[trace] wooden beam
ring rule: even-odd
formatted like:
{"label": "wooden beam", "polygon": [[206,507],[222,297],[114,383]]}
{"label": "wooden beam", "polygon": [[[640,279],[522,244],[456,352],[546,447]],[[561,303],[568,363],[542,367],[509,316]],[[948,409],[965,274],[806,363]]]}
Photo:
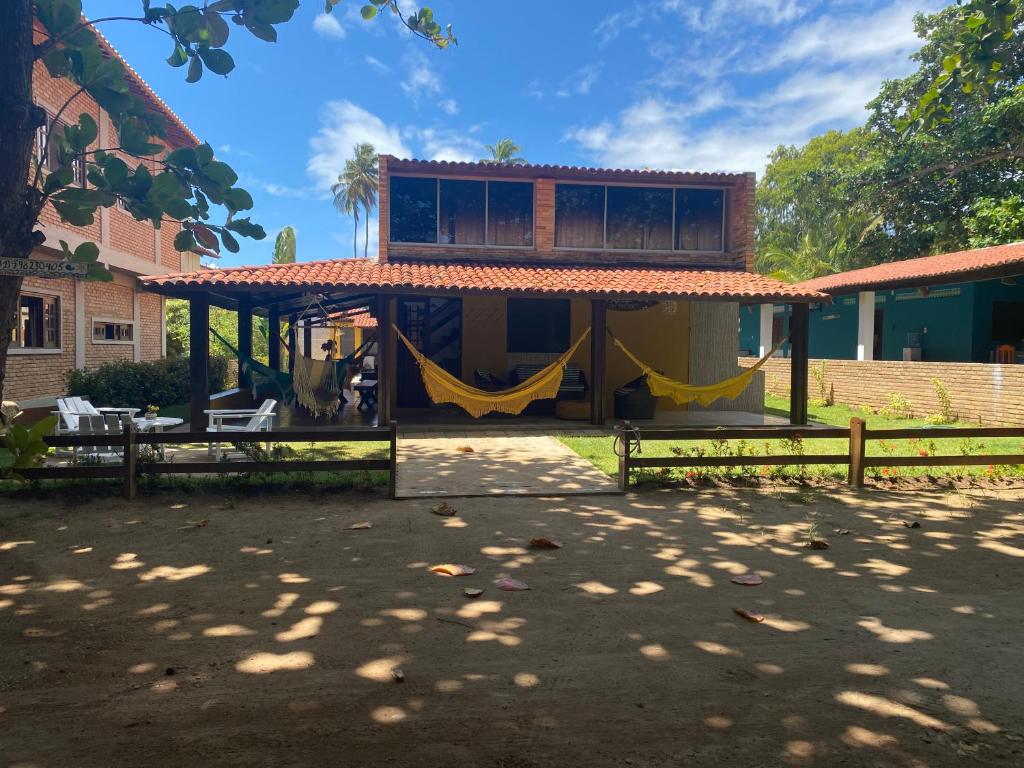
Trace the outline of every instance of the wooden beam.
{"label": "wooden beam", "polygon": [[376,362],[378,374],[377,403],[379,425],[388,424],[393,418],[393,396],[395,383],[394,348],[395,338],[392,327],[392,314],[393,298],[381,294],[376,300],[376,316],[378,321],[377,338],[377,358]]}
{"label": "wooden beam", "polygon": [[308,358],[313,358],[312,343],[312,326],[309,318],[303,319],[303,354]]}
{"label": "wooden beam", "polygon": [[591,423],[595,425],[603,425],[605,421],[606,397],[605,389],[607,352],[607,323],[606,302],[602,300],[591,300]]}
{"label": "wooden beam", "polygon": [[240,300],[238,304],[237,315],[238,349],[240,358],[238,362],[238,386],[242,389],[249,387],[251,383],[243,369],[242,358],[252,358],[253,338],[253,318],[251,306],[247,300]]}
{"label": "wooden beam", "polygon": [[293,314],[288,317],[287,347],[288,345],[288,373],[294,373],[295,359],[297,352],[297,341],[296,324],[298,320],[297,316]]}
{"label": "wooden beam", "polygon": [[268,364],[270,368],[276,371],[281,371],[280,321],[280,315],[278,305],[271,305],[268,310]]}
{"label": "wooden beam", "polygon": [[809,306],[805,304],[792,304],[791,308],[790,325],[791,373],[790,394],[790,423],[796,425],[803,425],[808,423],[808,368],[809,346]]}
{"label": "wooden beam", "polygon": [[208,363],[209,355],[209,312],[210,306],[209,297],[205,295],[198,295],[189,299],[190,373],[190,427],[194,430],[204,429],[207,421],[204,411],[210,408],[209,401]]}

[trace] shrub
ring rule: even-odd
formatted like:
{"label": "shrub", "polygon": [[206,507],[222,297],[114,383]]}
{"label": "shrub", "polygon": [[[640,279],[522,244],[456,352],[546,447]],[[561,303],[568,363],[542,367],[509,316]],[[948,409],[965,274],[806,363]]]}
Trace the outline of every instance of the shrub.
{"label": "shrub", "polygon": [[898,392],[890,392],[887,405],[879,410],[880,415],[890,419],[910,419],[914,416],[912,403],[902,394]]}
{"label": "shrub", "polygon": [[[167,358],[148,362],[117,361],[105,363],[92,370],[71,370],[66,375],[68,395],[89,396],[91,402],[98,405],[133,406],[144,408],[149,405],[166,406],[188,402],[190,398],[189,358]],[[223,357],[210,357],[208,367],[208,379],[210,392],[219,392],[226,388],[228,377],[229,361]]]}
{"label": "shrub", "polygon": [[939,413],[929,416],[928,421],[933,424],[950,424],[955,423],[958,419],[958,415],[953,411],[951,394],[947,385],[941,380],[934,377],[931,381],[935,392],[936,398],[939,403],[940,409]]}
{"label": "shrub", "polygon": [[830,386],[826,379],[826,364],[823,359],[819,364],[811,368],[810,372],[816,383],[818,390],[819,397],[810,400],[810,404],[819,407],[834,405],[834,388]]}

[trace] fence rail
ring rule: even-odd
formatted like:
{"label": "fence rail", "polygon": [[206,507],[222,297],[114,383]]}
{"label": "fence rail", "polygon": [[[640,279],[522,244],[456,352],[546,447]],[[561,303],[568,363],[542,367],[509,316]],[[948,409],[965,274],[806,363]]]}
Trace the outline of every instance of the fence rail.
{"label": "fence rail", "polygon": [[[974,438],[1024,437],[1024,427],[927,427],[896,429],[867,429],[863,419],[853,418],[849,427],[822,427],[762,426],[725,428],[635,429],[627,425],[619,425],[616,448],[619,458],[618,481],[620,491],[628,490],[632,470],[651,468],[835,465],[848,465],[848,483],[855,487],[863,487],[866,468],[885,467],[968,466],[987,465],[1024,465],[1024,454],[945,455],[909,456],[866,456],[867,443],[872,440]],[[635,454],[637,446],[645,442],[669,441],[678,442],[730,440],[803,439],[820,439],[841,438],[848,440],[848,451],[841,454],[780,454],[760,456],[675,456],[646,458]]]}
{"label": "fence rail", "polygon": [[[72,448],[109,447],[118,449],[123,460],[109,464],[64,466],[48,466],[18,470],[18,474],[29,480],[96,479],[124,479],[126,497],[134,499],[139,475],[272,473],[279,472],[317,472],[375,470],[388,472],[388,492],[391,499],[395,497],[397,457],[397,424],[393,420],[388,427],[347,427],[325,430],[283,430],[247,433],[222,433],[202,431],[174,432],[138,432],[134,424],[128,422],[121,433],[47,436],[44,441],[52,448]],[[138,451],[139,446],[229,443],[253,443],[265,444],[296,442],[320,443],[335,442],[387,442],[389,446],[388,457],[376,459],[268,460],[234,461],[140,462]]]}

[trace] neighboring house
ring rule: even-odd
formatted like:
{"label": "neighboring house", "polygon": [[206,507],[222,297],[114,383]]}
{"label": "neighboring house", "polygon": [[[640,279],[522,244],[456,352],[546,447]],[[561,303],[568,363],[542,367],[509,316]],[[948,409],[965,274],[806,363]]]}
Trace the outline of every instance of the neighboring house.
{"label": "neighboring house", "polygon": [[[18,401],[21,407],[45,406],[65,391],[65,373],[71,369],[92,367],[111,360],[154,360],[166,353],[164,298],[138,290],[137,277],[198,268],[198,255],[177,253],[172,242],[180,226],[166,223],[157,231],[149,222],[139,222],[119,207],[98,210],[93,226],[77,227],[63,222],[49,204],[41,214],[40,226],[47,241],[32,253],[34,259],[59,259],[61,239],[73,249],[83,241],[94,241],[100,248],[99,260],[114,273],[114,281],[104,283],[70,279],[25,278],[21,294],[17,327],[13,335],[7,363],[4,397]],[[194,134],[124,61],[130,88],[167,119],[169,149],[199,144]],[[51,78],[43,64],[37,60],[33,73],[34,101],[52,117],[77,89],[70,80]],[[88,95],[80,94],[65,111],[65,115],[91,114],[100,128],[94,148],[116,145],[111,120]],[[38,130],[36,142],[36,160],[49,172],[57,161],[56,152],[44,153],[45,129]],[[108,57],[120,57],[103,37],[100,44]],[[79,184],[86,184],[83,162],[75,165]],[[131,166],[140,161],[121,156]],[[37,42],[42,38],[41,27],[36,27]]]}
{"label": "neighboring house", "polygon": [[[946,362],[1024,362],[1024,242],[883,264],[806,281],[798,287],[825,292],[833,296],[833,304],[810,308],[810,357],[823,359]],[[787,305],[744,305],[740,312],[740,354],[756,356],[787,336],[790,318]],[[783,344],[782,355],[788,355],[789,344]]]}
{"label": "neighboring house", "polygon": [[[609,340],[606,327],[653,367],[690,384],[710,384],[736,374],[738,302],[788,302],[795,306],[798,345],[809,302],[828,297],[753,273],[755,175],[593,169],[542,165],[515,166],[409,160],[380,156],[380,251],[378,260],[345,259],[226,269],[143,279],[143,285],[159,294],[189,299],[194,339],[205,338],[209,304],[238,310],[242,353],[253,313],[267,315],[274,329],[282,318],[318,321],[321,314],[367,307],[377,319],[379,419],[445,421],[428,400],[415,361],[395,338],[393,323],[432,361],[470,385],[488,376],[510,382],[514,373],[551,362],[589,327],[593,332],[571,361],[586,380],[585,396],[558,414],[602,424],[612,416],[614,390],[641,373]],[[764,408],[760,388],[752,387],[739,400],[716,403],[717,409],[759,412]],[[794,365],[794,422],[806,420],[806,387]],[[192,417],[198,424],[210,394],[194,389]],[[192,350],[193,381],[204,382],[204,357]],[[666,399],[658,402],[661,413],[682,408]],[[302,344],[307,355],[319,351]]]}

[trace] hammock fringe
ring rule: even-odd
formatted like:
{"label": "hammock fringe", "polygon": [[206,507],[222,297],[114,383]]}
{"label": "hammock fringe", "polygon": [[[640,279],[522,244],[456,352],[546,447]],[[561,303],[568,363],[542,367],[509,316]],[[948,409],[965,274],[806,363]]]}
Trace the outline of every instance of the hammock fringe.
{"label": "hammock fringe", "polygon": [[417,362],[426,391],[431,401],[437,404],[446,403],[457,405],[475,418],[479,418],[487,413],[494,412],[517,415],[534,400],[555,398],[561,385],[565,366],[591,331],[589,327],[570,348],[557,359],[530,378],[514,387],[500,392],[488,392],[466,384],[424,356],[401,332],[397,327],[391,326]]}

